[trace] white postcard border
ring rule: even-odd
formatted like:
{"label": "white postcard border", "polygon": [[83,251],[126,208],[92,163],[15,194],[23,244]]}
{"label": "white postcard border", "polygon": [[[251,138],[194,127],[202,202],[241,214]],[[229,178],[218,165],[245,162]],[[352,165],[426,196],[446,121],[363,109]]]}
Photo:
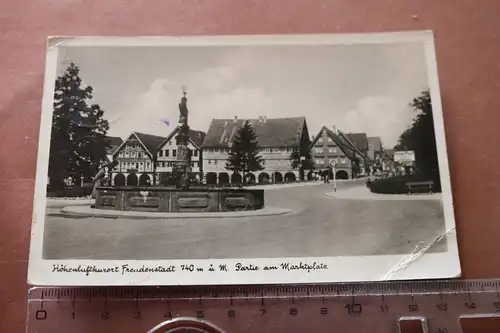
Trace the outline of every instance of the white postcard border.
{"label": "white postcard border", "polygon": [[[431,31],[412,31],[396,33],[291,35],[156,37],[56,37],[49,39],[46,60],[46,68],[39,142],[32,228],[28,282],[34,285],[180,285],[312,283],[396,280],[433,279],[459,277],[461,272],[455,228],[455,222],[441,101],[433,35]],[[447,233],[445,235],[448,251],[444,253],[432,253],[395,255],[301,258],[209,259],[203,260],[43,260],[42,255],[46,200],[46,191],[54,90],[58,57],[58,46],[136,46],[140,47],[163,46],[263,45],[279,45],[372,44],[422,41],[425,46],[428,76],[433,107],[435,133],[442,186],[442,203]],[[174,265],[176,272],[142,273],[126,273],[123,269],[123,264],[130,268],[156,268],[161,266],[165,269]],[[327,269],[299,270],[280,270],[282,263],[293,265],[326,265]],[[106,273],[56,272],[65,268],[80,268],[112,269],[118,271]],[[234,271],[235,266],[239,263],[261,267],[258,271]],[[387,275],[392,270],[405,261],[407,265]],[[264,270],[265,266],[277,266],[278,270]],[[219,269],[220,265],[225,265],[230,271],[226,272]],[[214,271],[209,271],[210,265],[214,266]],[[192,264],[195,271],[189,271]],[[204,268],[200,273],[196,268]]]}

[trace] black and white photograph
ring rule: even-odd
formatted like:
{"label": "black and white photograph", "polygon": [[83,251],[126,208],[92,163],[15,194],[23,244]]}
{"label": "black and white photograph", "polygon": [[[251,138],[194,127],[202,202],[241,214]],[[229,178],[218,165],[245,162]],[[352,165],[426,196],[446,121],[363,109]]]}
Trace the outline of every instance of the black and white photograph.
{"label": "black and white photograph", "polygon": [[453,204],[433,33],[426,31],[388,33],[244,36],[158,37],[53,37],[48,40],[28,281],[34,284],[75,285],[156,285],[313,283],[448,278],[460,276]]}

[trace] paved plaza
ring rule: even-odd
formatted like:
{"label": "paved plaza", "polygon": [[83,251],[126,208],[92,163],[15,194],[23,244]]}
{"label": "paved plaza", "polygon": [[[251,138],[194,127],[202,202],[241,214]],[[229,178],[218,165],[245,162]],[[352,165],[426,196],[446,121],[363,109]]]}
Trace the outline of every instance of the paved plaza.
{"label": "paved plaza", "polygon": [[[411,253],[419,243],[430,244],[445,231],[445,226],[441,201],[431,196],[426,201],[422,196],[417,200],[371,200],[368,194],[365,199],[351,200],[345,198],[325,195],[332,192],[334,186],[330,184],[312,184],[295,187],[279,187],[265,192],[266,205],[291,209],[294,214],[261,217],[184,219],[161,219],[91,218],[65,217],[57,214],[58,208],[49,208],[45,226],[43,257],[47,259],[98,259],[115,260],[239,258],[344,256],[396,254]],[[338,181],[338,191],[363,191],[364,184],[360,181]],[[446,252],[446,245],[444,241],[434,245],[428,252]]]}

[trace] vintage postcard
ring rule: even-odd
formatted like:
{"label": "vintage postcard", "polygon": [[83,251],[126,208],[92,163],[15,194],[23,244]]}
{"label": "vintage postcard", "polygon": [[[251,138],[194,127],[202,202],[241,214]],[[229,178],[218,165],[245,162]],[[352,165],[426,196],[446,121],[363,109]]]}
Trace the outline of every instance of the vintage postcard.
{"label": "vintage postcard", "polygon": [[428,31],[399,33],[180,37],[72,37],[50,38],[48,42],[28,281],[36,285],[172,285],[313,283],[448,278],[460,276],[460,269],[433,34]]}

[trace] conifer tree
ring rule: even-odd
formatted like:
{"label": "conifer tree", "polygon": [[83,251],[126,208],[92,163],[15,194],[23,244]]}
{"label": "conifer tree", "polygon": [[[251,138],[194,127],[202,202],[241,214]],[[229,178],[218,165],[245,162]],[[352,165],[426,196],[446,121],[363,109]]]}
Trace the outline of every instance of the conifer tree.
{"label": "conifer tree", "polygon": [[89,103],[92,98],[93,87],[89,86],[84,86],[80,77],[80,68],[72,62],[61,77],[56,78],[54,98],[49,164],[48,174],[52,188],[60,188],[64,185],[63,180],[71,176],[78,181],[82,177],[88,181],[95,175],[102,163],[106,161],[106,150],[108,146],[106,135],[110,125],[103,117],[104,112],[99,105]]}
{"label": "conifer tree", "polygon": [[235,172],[242,172],[243,182],[246,182],[246,173],[253,171],[259,171],[264,169],[263,164],[263,159],[260,155],[257,137],[253,128],[247,120],[243,127],[239,129],[232,144],[226,164],[226,169]]}

